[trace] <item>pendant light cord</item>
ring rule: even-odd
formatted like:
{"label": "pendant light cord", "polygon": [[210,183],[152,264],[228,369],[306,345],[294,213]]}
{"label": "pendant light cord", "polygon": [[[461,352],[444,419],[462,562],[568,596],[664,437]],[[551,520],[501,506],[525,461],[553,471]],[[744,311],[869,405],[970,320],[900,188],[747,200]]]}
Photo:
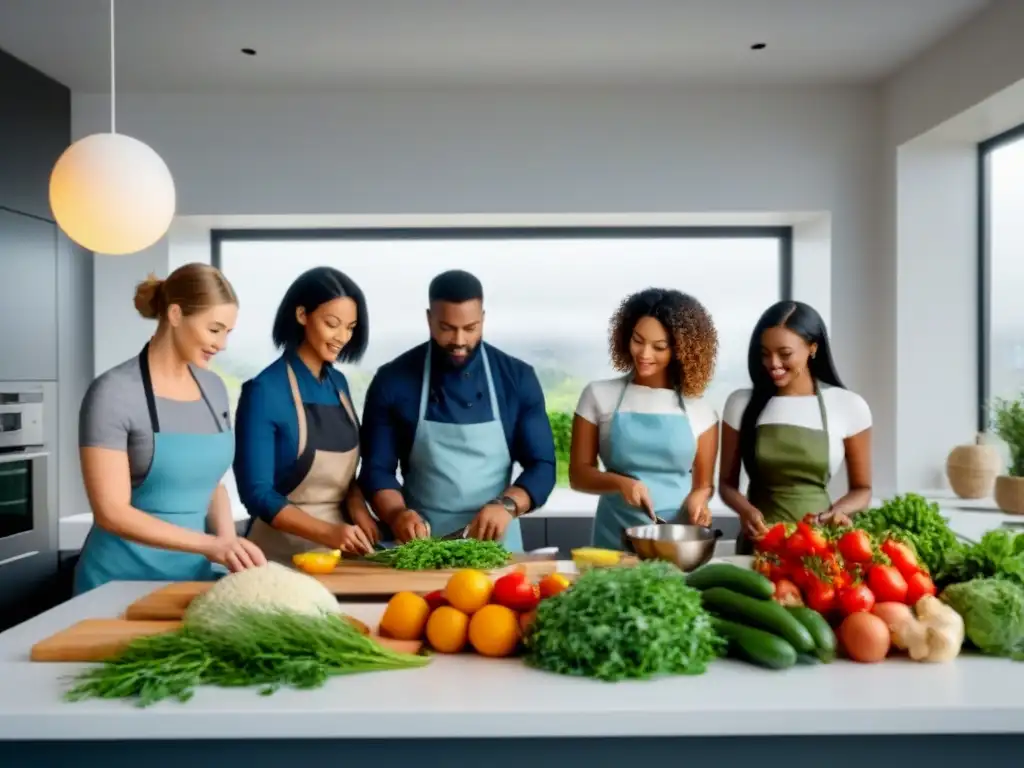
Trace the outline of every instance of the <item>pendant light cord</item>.
{"label": "pendant light cord", "polygon": [[111,133],[116,133],[116,104],[115,81],[115,0],[110,0],[110,70],[111,88],[110,92],[111,122]]}

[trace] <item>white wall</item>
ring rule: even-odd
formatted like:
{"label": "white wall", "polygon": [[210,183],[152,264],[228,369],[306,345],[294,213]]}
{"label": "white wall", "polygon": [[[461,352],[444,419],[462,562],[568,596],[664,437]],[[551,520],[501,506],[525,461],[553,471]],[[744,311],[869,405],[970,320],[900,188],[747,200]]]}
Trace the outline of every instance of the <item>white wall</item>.
{"label": "white wall", "polygon": [[895,355],[896,397],[897,484],[902,488],[933,488],[945,485],[944,460],[953,446],[972,441],[977,425],[977,143],[1024,121],[1024,47],[1019,42],[1024,29],[1024,1],[997,0],[990,8],[904,68],[884,86],[886,134],[882,161],[882,259],[877,263],[887,278],[879,283],[878,306],[887,313],[886,324],[897,345],[882,344],[886,353]]}
{"label": "white wall", "polygon": [[[876,361],[874,340],[885,336],[885,328],[865,309],[876,292],[879,278],[864,262],[878,251],[875,201],[882,182],[876,171],[883,136],[878,94],[863,88],[759,88],[753,89],[473,89],[359,92],[342,94],[118,95],[119,128],[154,145],[175,172],[181,215],[360,214],[567,214],[820,212],[828,214],[833,262],[820,273],[832,275],[833,294],[801,297],[830,308],[838,362],[848,381],[882,413],[893,412],[893,354]],[[152,268],[152,251],[133,261],[108,262],[97,256],[97,366],[108,367],[134,350],[149,328],[131,316],[131,287]],[[74,95],[73,130],[75,138],[105,127],[109,108],[105,95]],[[892,487],[894,461],[893,422],[880,420],[876,440],[876,475],[879,488]]]}

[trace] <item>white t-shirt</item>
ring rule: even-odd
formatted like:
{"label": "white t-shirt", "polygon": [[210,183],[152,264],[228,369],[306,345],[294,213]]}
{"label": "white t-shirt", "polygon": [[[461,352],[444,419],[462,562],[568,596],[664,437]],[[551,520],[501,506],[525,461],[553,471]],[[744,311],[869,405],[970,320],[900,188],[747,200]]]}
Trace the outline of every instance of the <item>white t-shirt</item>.
{"label": "white t-shirt", "polygon": [[[831,476],[835,477],[842,466],[845,458],[844,440],[872,427],[871,409],[860,395],[846,389],[822,385],[821,392],[828,421],[830,465]],[[770,399],[758,419],[758,425],[771,424],[793,425],[814,429],[822,429],[821,411],[815,395],[800,396],[776,396]],[[723,409],[723,422],[739,432],[743,415],[751,396],[752,390],[748,388],[738,390],[730,394]]]}
{"label": "white t-shirt", "polygon": [[[599,428],[599,457],[606,467],[609,454],[611,420],[625,386],[626,390],[619,407],[619,411],[652,414],[681,414],[679,396],[674,390],[641,386],[630,382],[624,377],[590,382],[582,393],[576,409],[576,414]],[[702,399],[685,398],[684,403],[695,440],[718,422],[718,414]]]}

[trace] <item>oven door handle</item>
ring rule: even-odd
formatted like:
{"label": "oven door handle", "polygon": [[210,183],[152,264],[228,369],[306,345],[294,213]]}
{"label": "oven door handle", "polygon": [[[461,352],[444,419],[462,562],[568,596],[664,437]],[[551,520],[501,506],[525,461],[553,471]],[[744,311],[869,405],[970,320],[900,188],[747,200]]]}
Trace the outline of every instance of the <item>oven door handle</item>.
{"label": "oven door handle", "polygon": [[38,551],[31,551],[23,553],[5,559],[0,561],[0,567],[11,563],[29,558],[41,553]]}

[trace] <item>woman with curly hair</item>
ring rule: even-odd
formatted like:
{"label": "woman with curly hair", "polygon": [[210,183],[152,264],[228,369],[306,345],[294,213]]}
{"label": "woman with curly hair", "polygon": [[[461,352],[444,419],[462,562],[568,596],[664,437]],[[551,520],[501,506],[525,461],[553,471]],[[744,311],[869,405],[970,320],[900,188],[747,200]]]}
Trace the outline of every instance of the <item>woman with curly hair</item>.
{"label": "woman with curly hair", "polygon": [[[754,386],[731,393],[723,409],[720,498],[741,517],[743,529],[736,552],[749,555],[753,541],[765,533],[769,523],[798,521],[811,513],[822,523],[849,524],[849,517],[868,506],[871,499],[871,411],[862,397],[845,388],[836,370],[824,321],[816,310],[803,302],[781,301],[766,310],[754,328],[748,351],[748,372]],[[849,492],[833,503],[829,496],[828,483],[846,461]],[[751,480],[745,496],[739,489],[741,465]]]}
{"label": "woman with curly hair", "polygon": [[626,297],[611,320],[609,342],[612,365],[625,376],[591,382],[580,397],[573,423],[569,475],[573,490],[600,495],[592,537],[594,546],[621,549],[624,529],[648,523],[657,518],[672,519],[685,510],[689,522],[704,525],[711,523],[707,503],[711,495],[718,444],[717,413],[701,399],[713,375],[718,346],[717,330],[706,308],[694,298],[676,290],[651,288]]}

